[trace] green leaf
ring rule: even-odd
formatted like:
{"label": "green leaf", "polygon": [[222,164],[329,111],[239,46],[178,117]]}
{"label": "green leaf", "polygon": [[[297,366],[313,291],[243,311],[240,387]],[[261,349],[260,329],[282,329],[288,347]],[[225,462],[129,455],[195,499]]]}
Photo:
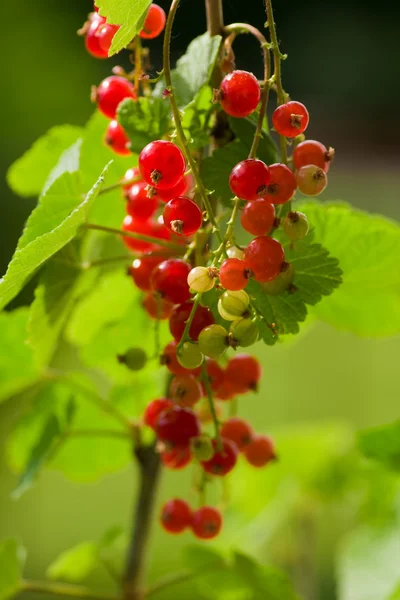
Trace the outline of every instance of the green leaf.
{"label": "green leaf", "polygon": [[39,472],[46,462],[53,448],[61,433],[60,426],[57,417],[51,414],[46,423],[37,443],[33,448],[27,464],[24,470],[16,488],[14,490],[12,495],[14,499],[20,498],[24,492],[30,488]]}
{"label": "green leaf", "polygon": [[248,157],[248,149],[246,145],[239,140],[235,140],[222,148],[215,150],[212,156],[203,160],[201,166],[201,172],[205,186],[209,191],[214,192],[216,197],[225,205],[231,207],[233,195],[229,185],[229,177],[232,170],[236,164]]}
{"label": "green leaf", "polygon": [[400,471],[400,420],[393,423],[372,428],[359,432],[358,439],[359,446],[362,452],[366,457],[377,460],[381,462],[390,468],[395,470]]}
{"label": "green leaf", "polygon": [[76,546],[63,552],[47,569],[46,576],[52,580],[62,580],[67,582],[76,583],[83,581],[88,577],[98,564],[99,558],[99,552],[98,545],[93,542],[82,542]]}
{"label": "green leaf", "polygon": [[286,260],[293,265],[295,271],[294,282],[294,291],[287,291],[276,296],[266,294],[260,284],[255,281],[251,280],[246,288],[262,318],[260,331],[262,338],[266,344],[273,345],[277,340],[277,334],[297,334],[299,330],[299,323],[304,322],[307,316],[307,309],[306,304],[314,305],[321,301],[323,296],[331,294],[341,282],[341,272],[336,258],[331,257],[322,245],[312,242],[312,235],[308,235],[305,240],[298,242],[292,247],[290,243],[284,244]]}
{"label": "green leaf", "polygon": [[104,183],[106,168],[94,186],[82,201],[78,193],[75,174],[66,173],[57,179],[41,199],[40,203],[29,218],[23,234],[5,276],[0,282],[0,309],[4,308],[18,293],[40,267],[50,258],[74,238],[87,218],[88,212],[97,195]]}
{"label": "green leaf", "polygon": [[127,99],[120,104],[118,108],[118,120],[124,129],[130,140],[131,144],[131,149],[133,152],[140,153],[144,146],[153,141],[162,138],[168,130],[170,125],[170,114],[171,112],[169,102],[161,98],[140,97],[138,101]]}
{"label": "green leaf", "polygon": [[[236,136],[247,148],[247,155],[250,151],[254,138],[256,130],[258,118],[258,114],[256,114],[246,118],[240,119],[229,117],[229,123],[232,130]],[[263,127],[262,132],[262,136],[259,142],[257,157],[262,160],[267,164],[272,164],[278,161],[278,157],[276,147],[267,130]]]}
{"label": "green leaf", "polygon": [[262,566],[249,556],[235,552],[234,570],[252,590],[254,594],[252,598],[255,600],[264,600],[268,597],[268,600],[298,600],[299,598],[294,589],[288,576],[282,571],[271,566]]}
{"label": "green leaf", "polygon": [[193,570],[198,570],[212,566],[218,565],[225,566],[227,565],[227,561],[223,554],[215,548],[210,548],[198,545],[186,546],[184,550],[184,560],[186,565]]}
{"label": "green leaf", "polygon": [[340,329],[350,331],[359,335],[379,337],[398,334],[400,330],[400,262],[400,228],[397,224],[382,217],[368,214],[342,203],[325,204],[321,205],[315,202],[303,202],[297,207],[307,214],[317,242],[322,243],[332,254],[338,258],[343,272],[343,283],[338,291],[330,298],[326,298],[313,311],[316,317]]}
{"label": "green leaf", "polygon": [[338,576],[338,600],[388,600],[399,583],[400,530],[398,525],[392,524],[392,526],[383,528],[371,526],[364,526],[352,533],[341,549],[338,560],[337,572]]}
{"label": "green leaf", "polygon": [[7,182],[11,189],[17,194],[24,197],[35,196],[40,194],[50,172],[56,165],[63,152],[78,140],[82,135],[83,131],[80,127],[68,125],[62,125],[50,129],[45,135],[38,139],[26,153],[12,164],[7,173]]}
{"label": "green leaf", "polygon": [[185,108],[182,119],[182,125],[187,134],[188,140],[190,145],[193,150],[203,148],[209,144],[210,134],[208,126],[208,122],[210,115],[210,110],[212,107],[212,89],[208,86],[204,86],[195,97],[193,101],[188,104]]}
{"label": "green leaf", "polygon": [[26,344],[28,312],[27,308],[21,308],[12,312],[0,313],[0,329],[1,333],[0,352],[0,402],[28,388],[37,382],[40,376],[40,372],[35,363],[32,350]]}
{"label": "green leaf", "polygon": [[0,600],[5,600],[16,595],[21,587],[22,579],[22,568],[25,558],[25,551],[13,538],[0,542]]}
{"label": "green leaf", "polygon": [[114,0],[96,0],[96,5],[99,9],[99,13],[106,18],[108,23],[119,25],[121,26],[113,39],[109,54],[110,56],[118,52],[127,46],[139,32],[141,30],[151,2],[151,0],[118,0],[118,3]]}
{"label": "green leaf", "polygon": [[[172,72],[172,77],[173,89],[177,103],[181,107],[185,107],[195,99],[201,88],[209,82],[211,78],[218,56],[222,38],[217,35],[212,37],[207,33],[204,34],[194,39],[189,45],[184,55],[177,61],[176,68]],[[162,93],[165,88],[165,81],[161,80],[156,86],[154,92],[156,96],[161,97]]]}

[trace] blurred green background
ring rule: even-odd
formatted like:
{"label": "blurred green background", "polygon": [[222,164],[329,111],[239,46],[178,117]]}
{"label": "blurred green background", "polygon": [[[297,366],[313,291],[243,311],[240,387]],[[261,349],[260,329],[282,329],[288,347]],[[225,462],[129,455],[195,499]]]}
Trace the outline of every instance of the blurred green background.
{"label": "blurred green background", "polygon": [[[290,55],[283,67],[284,82],[292,97],[307,103],[312,117],[308,135],[336,148],[337,158],[329,174],[330,184],[323,198],[345,200],[361,208],[398,219],[400,215],[398,170],[400,121],[397,117],[397,101],[400,84],[392,69],[393,56],[397,56],[399,5],[379,13],[362,3],[341,1],[329,5],[315,1],[276,3],[276,15],[283,51]],[[82,40],[75,35],[91,6],[90,1],[77,0],[61,3],[45,0],[7,2],[2,0],[3,47],[10,50],[3,62],[3,143],[0,150],[2,204],[0,270],[4,272],[27,216],[34,205],[34,201],[18,199],[8,190],[3,175],[10,164],[28,148],[35,139],[53,125],[63,123],[84,124],[93,110],[89,100],[90,86],[99,82],[113,64],[127,65],[126,56],[106,61],[97,61],[86,54]],[[288,425],[302,427],[302,423],[344,422],[355,428],[388,422],[398,417],[398,396],[397,375],[400,339],[363,339],[316,324],[293,343],[272,348],[257,347],[265,372],[260,394],[242,399],[241,414],[257,422],[258,430],[275,432]],[[46,471],[35,488],[18,501],[10,501],[9,494],[15,484],[15,477],[0,458],[0,537],[17,535],[28,549],[27,575],[40,578],[56,554],[81,540],[98,539],[107,528],[115,524],[126,525],[130,519],[134,479],[130,468],[90,485],[74,485],[57,473]],[[202,1],[183,0],[178,16],[173,42],[174,57],[184,50],[191,38],[205,29]],[[308,598],[334,598],[332,555],[337,536],[334,525],[326,527],[327,514],[317,534],[321,537],[319,594]],[[152,573],[164,572],[177,563],[180,549],[191,537],[170,538],[156,528],[152,549]],[[261,1],[226,0],[226,22],[245,20],[261,27],[265,19]],[[261,61],[256,44],[246,38],[236,44],[238,67],[261,72]],[[16,412],[12,402],[0,407],[0,444],[4,442]],[[163,481],[162,498],[169,497],[182,482],[182,474],[168,474]],[[154,68],[160,67],[160,39],[151,43]],[[225,537],[233,539],[232,529],[243,520],[239,509],[231,515],[232,525]],[[30,299],[29,291],[12,304],[11,308]],[[266,517],[260,528],[271,526]],[[172,592],[172,598],[189,597]],[[187,474],[184,486],[191,486]],[[286,532],[288,546],[292,533]],[[240,478],[236,478],[235,486],[241,486]],[[98,574],[97,584],[105,576]]]}

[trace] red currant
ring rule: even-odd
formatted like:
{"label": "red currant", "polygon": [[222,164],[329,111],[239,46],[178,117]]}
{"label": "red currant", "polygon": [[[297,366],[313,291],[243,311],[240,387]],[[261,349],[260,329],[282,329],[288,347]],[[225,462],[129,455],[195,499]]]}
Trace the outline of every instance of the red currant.
{"label": "red currant", "polygon": [[266,465],[270,462],[277,459],[273,442],[269,437],[262,435],[254,435],[249,445],[245,448],[244,453],[247,460],[252,466],[258,467],[262,467]]}
{"label": "red currant", "polygon": [[139,156],[139,166],[143,179],[150,185],[154,186],[158,189],[162,189],[169,188],[176,185],[182,178],[184,174],[186,166],[186,161],[179,147],[171,142],[163,140],[157,140],[147,145],[141,152]]}
{"label": "red currant", "polygon": [[[149,221],[142,221],[134,218],[130,215],[127,215],[124,220],[122,226],[123,231],[145,235],[161,239],[170,239],[170,233],[165,226],[155,221],[147,220]],[[123,236],[123,243],[131,250],[139,252],[147,252],[156,249],[157,245],[154,243],[132,238],[127,236]]]}
{"label": "red currant", "polygon": [[262,375],[262,369],[258,360],[254,357],[247,354],[236,354],[229,362],[226,369],[226,378],[236,389],[238,393],[244,393],[250,390],[257,390],[257,387]]}
{"label": "red currant", "polygon": [[232,291],[238,291],[244,289],[248,283],[249,277],[252,274],[247,271],[245,264],[242,260],[234,258],[228,258],[221,264],[219,276],[221,285],[226,289]]}
{"label": "red currant", "polygon": [[201,370],[200,368],[192,369],[188,369],[182,366],[178,361],[176,353],[178,342],[175,340],[173,340],[168,343],[164,349],[160,360],[161,364],[166,366],[169,371],[175,375],[183,375],[191,373],[196,375],[200,374]]}
{"label": "red currant", "polygon": [[103,59],[108,58],[108,51],[105,51],[100,45],[98,33],[100,28],[105,24],[105,19],[99,15],[95,14],[91,21],[86,33],[85,38],[85,46],[87,50],[92,56],[96,58]]}
{"label": "red currant", "polygon": [[228,440],[222,439],[222,450],[217,450],[218,445],[216,440],[213,440],[214,456],[209,460],[201,463],[204,470],[211,474],[219,476],[226,476],[235,466],[237,461],[238,449],[236,445],[232,441]]}
{"label": "red currant", "polygon": [[186,197],[178,197],[173,199],[172,199],[165,205],[163,213],[163,221],[166,227],[176,234],[190,236],[197,232],[200,228],[202,224],[202,213],[198,205],[193,201]]}
{"label": "red currant", "polygon": [[234,384],[229,380],[225,376],[224,380],[216,390],[216,396],[219,400],[226,401],[232,400],[240,392],[236,388]]}
{"label": "red currant", "polygon": [[260,236],[252,240],[245,251],[244,261],[247,268],[251,270],[255,279],[260,282],[266,282],[271,280],[278,276],[280,272],[285,259],[283,246],[278,241],[273,238]]}
{"label": "red currant", "polygon": [[300,168],[296,173],[297,184],[300,191],[307,196],[315,196],[320,194],[327,187],[327,176],[324,170],[314,165],[307,165]]}
{"label": "red currant", "polygon": [[143,181],[141,181],[132,185],[127,193],[127,201],[126,210],[135,220],[146,221],[152,217],[156,211],[158,206],[158,201],[156,196],[148,197],[147,192],[147,184]]}
{"label": "red currant", "polygon": [[163,465],[167,468],[173,470],[178,470],[182,469],[190,463],[192,458],[191,451],[189,446],[181,446],[183,447],[178,447],[171,450],[163,451],[161,454],[161,460]]}
{"label": "red currant", "polygon": [[165,299],[175,304],[180,304],[190,299],[190,291],[187,281],[187,277],[191,269],[190,265],[186,262],[180,259],[170,258],[159,264],[153,271],[151,281],[153,290],[157,292]]}
{"label": "red currant", "polygon": [[215,359],[207,358],[206,361],[206,369],[210,384],[211,388],[213,391],[217,390],[224,380],[224,371]]}
{"label": "red currant", "polygon": [[121,125],[116,120],[112,120],[109,124],[107,128],[105,139],[105,143],[117,154],[122,155],[128,155],[131,153],[128,147],[129,139]]}
{"label": "red currant", "polygon": [[197,538],[202,539],[212,539],[218,535],[222,527],[222,516],[220,511],[214,507],[204,506],[193,513],[191,524],[192,531]]}
{"label": "red currant", "polygon": [[179,499],[173,499],[169,501],[162,507],[160,519],[163,527],[166,531],[173,534],[177,534],[182,532],[192,524],[192,512],[187,502]]}
{"label": "red currant", "polygon": [[139,34],[141,38],[146,39],[153,39],[157,37],[164,29],[166,21],[166,16],[165,12],[161,7],[156,4],[151,4],[148,12],[144,22],[143,28]]}
{"label": "red currant", "polygon": [[296,146],[293,153],[293,163],[295,168],[299,169],[304,166],[310,165],[314,165],[322,169],[326,172],[329,170],[330,164],[334,156],[334,149],[332,148],[327,149],[322,143],[314,140],[305,140]]}
{"label": "red currant", "polygon": [[237,447],[239,451],[243,451],[246,446],[252,441],[253,431],[249,423],[242,419],[236,417],[232,417],[225,421],[221,428],[221,436],[225,439],[232,441]]}
{"label": "red currant", "polygon": [[233,117],[245,117],[254,112],[257,107],[260,100],[261,93],[259,83],[256,77],[252,73],[241,70],[237,70],[228,74],[223,80],[221,84],[219,93],[221,106],[226,113]]}
{"label": "red currant", "polygon": [[169,395],[176,405],[188,408],[192,408],[201,398],[203,394],[202,392],[202,388],[198,380],[192,374],[185,374],[174,377],[171,382],[169,390]]}
{"label": "red currant", "polygon": [[108,55],[114,36],[121,26],[104,23],[98,30],[98,39],[100,48]]}
{"label": "red currant", "polygon": [[[171,315],[169,323],[170,331],[175,340],[179,341],[182,337],[186,323],[192,310],[193,304],[188,302],[175,307]],[[195,313],[192,323],[189,329],[189,336],[193,341],[197,341],[202,330],[206,327],[214,323],[214,318],[211,311],[207,307],[198,306]]]}
{"label": "red currant", "polygon": [[157,399],[150,402],[147,406],[145,410],[143,418],[145,425],[155,430],[156,430],[158,420],[160,415],[164,410],[169,409],[173,407],[173,403],[169,399],[165,398]]}
{"label": "red currant", "polygon": [[193,179],[191,173],[179,180],[177,184],[170,188],[162,189],[157,189],[157,195],[163,202],[167,202],[172,199],[177,197],[182,196],[190,192],[193,187]]}
{"label": "red currant", "polygon": [[162,298],[158,295],[150,293],[145,296],[142,302],[142,307],[152,319],[159,320],[164,320],[169,318],[172,312],[173,308],[173,304]]}
{"label": "red currant", "polygon": [[305,106],[301,103],[295,101],[291,101],[277,107],[274,112],[272,118],[273,125],[277,133],[288,138],[293,138],[299,135],[305,131],[309,122],[309,115]]}
{"label": "red currant", "polygon": [[275,207],[270,201],[265,198],[260,198],[247,203],[241,213],[241,224],[244,230],[253,235],[268,235],[271,231],[274,225],[276,214]]}
{"label": "red currant", "polygon": [[96,93],[96,98],[99,110],[107,117],[115,120],[118,106],[124,99],[129,98],[136,99],[136,95],[133,84],[125,78],[118,76],[110,76],[102,81],[98,87]]}
{"label": "red currant", "polygon": [[131,276],[135,284],[140,290],[145,291],[151,291],[151,285],[150,281],[152,272],[156,266],[165,260],[165,257],[161,256],[143,255],[142,257],[134,260],[132,265],[129,269],[129,273]]}
{"label": "red currant", "polygon": [[275,204],[281,205],[289,201],[295,193],[297,186],[296,178],[294,174],[286,165],[277,163],[269,166],[271,179],[267,189],[266,199]]}
{"label": "red currant", "polygon": [[178,406],[174,406],[173,408],[165,410],[159,416],[157,424],[157,435],[160,440],[166,443],[171,447],[182,446],[186,446],[190,444],[191,438],[196,437],[200,435],[200,424],[198,419],[192,410]]}
{"label": "red currant", "polygon": [[128,183],[123,183],[122,189],[124,197],[125,196],[127,196],[127,192],[129,191],[130,187],[141,180],[141,178],[140,171],[138,167],[134,167],[127,170],[124,176],[122,181]]}
{"label": "red currant", "polygon": [[268,185],[270,181],[270,174],[268,166],[260,160],[254,159],[247,159],[237,164],[231,172],[229,181],[230,187],[234,195],[244,200],[251,201],[264,196],[266,194]]}

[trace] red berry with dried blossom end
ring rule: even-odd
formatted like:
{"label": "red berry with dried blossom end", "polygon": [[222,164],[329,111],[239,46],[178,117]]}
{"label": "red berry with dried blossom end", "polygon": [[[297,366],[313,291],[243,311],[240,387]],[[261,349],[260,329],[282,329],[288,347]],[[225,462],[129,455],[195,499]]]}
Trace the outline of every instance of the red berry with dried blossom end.
{"label": "red berry with dried blossom end", "polygon": [[129,139],[121,125],[116,120],[112,120],[109,124],[107,128],[105,138],[105,142],[116,154],[123,155],[127,155],[131,154],[131,153],[128,147]]}
{"label": "red berry with dried blossom end", "polygon": [[[124,220],[122,226],[122,230],[127,232],[140,234],[160,239],[168,240],[171,236],[170,232],[166,229],[164,225],[152,220],[145,221],[134,219],[131,215],[127,215]],[[132,238],[134,237],[123,236],[123,242],[128,249],[138,252],[148,252],[158,248],[157,244],[151,242]]]}
{"label": "red berry with dried blossom end", "polygon": [[241,453],[252,440],[253,435],[253,431],[249,423],[242,419],[236,417],[232,417],[223,423],[220,432],[222,437],[231,441],[237,446]]}
{"label": "red berry with dried blossom end", "polygon": [[247,203],[241,213],[241,224],[244,230],[253,235],[259,236],[262,235],[268,235],[274,227],[276,215],[275,208],[271,201],[264,198],[260,198]]}
{"label": "red berry with dried blossom end", "polygon": [[[179,341],[182,337],[186,324],[192,310],[193,304],[189,302],[185,303],[175,307],[171,315],[169,323],[170,331],[175,340]],[[193,341],[197,341],[200,334],[203,329],[208,326],[214,324],[214,318],[212,313],[207,307],[198,306],[194,315],[193,320],[189,329],[189,336]]]}
{"label": "red berry with dried blossom end", "polygon": [[190,236],[196,233],[201,227],[203,218],[202,216],[202,212],[197,204],[187,197],[182,196],[171,199],[165,206],[163,213],[163,221],[166,227],[175,234],[180,235]]}
{"label": "red berry with dried blossom end", "polygon": [[166,15],[164,10],[155,3],[151,4],[143,25],[143,27],[139,34],[141,38],[146,39],[153,39],[160,35],[164,29],[166,21]]}
{"label": "red berry with dried blossom end", "polygon": [[219,92],[219,98],[222,108],[228,115],[239,118],[248,116],[255,111],[259,103],[261,95],[260,85],[257,79],[252,73],[241,70],[235,70],[227,75],[222,81]]}
{"label": "red berry with dried blossom end", "polygon": [[201,465],[206,472],[217,476],[226,476],[235,466],[237,461],[238,451],[236,444],[229,440],[222,439],[222,448],[218,451],[218,444],[216,440],[213,439],[214,455],[210,460],[201,462]]}
{"label": "red berry with dried blossom end", "polygon": [[285,258],[283,246],[278,241],[270,237],[259,236],[251,241],[245,251],[244,262],[247,268],[251,270],[255,279],[260,282],[266,282],[271,280],[278,276],[281,271]]}
{"label": "red berry with dried blossom end", "polygon": [[162,189],[157,189],[157,195],[163,202],[167,202],[172,199],[180,196],[184,196],[185,194],[189,193],[193,186],[193,179],[190,174],[183,177],[179,180],[177,184],[170,188]]}
{"label": "red berry with dried blossom end", "polygon": [[191,451],[189,446],[181,446],[183,447],[178,447],[171,450],[168,450],[161,452],[161,461],[164,467],[173,470],[178,470],[182,469],[190,463],[192,459]]}
{"label": "red berry with dried blossom end", "polygon": [[236,354],[229,362],[225,372],[226,378],[237,391],[236,393],[245,393],[251,390],[256,391],[262,375],[262,368],[260,362],[254,357],[244,353],[242,354]]}
{"label": "red berry with dried blossom end", "polygon": [[229,181],[230,187],[234,195],[244,200],[251,201],[261,197],[265,196],[270,179],[270,174],[268,166],[262,161],[257,159],[246,159],[237,164],[231,172]]}
{"label": "red berry with dried blossom end", "polygon": [[192,512],[187,502],[180,499],[172,499],[163,506],[161,511],[160,520],[163,527],[168,533],[177,534],[182,532],[186,529],[191,526],[192,520]]}
{"label": "red berry with dried blossom end", "polygon": [[159,440],[165,442],[170,448],[174,447],[189,446],[191,438],[196,437],[200,435],[200,424],[198,418],[192,410],[178,406],[173,406],[173,408],[163,411],[158,418],[156,433]]}
{"label": "red berry with dried blossom end", "polygon": [[216,394],[217,399],[223,401],[230,401],[241,392],[235,387],[234,383],[225,377],[223,381],[217,389]]}
{"label": "red berry with dried blossom end", "polygon": [[178,344],[177,340],[173,340],[168,343],[164,349],[160,359],[160,363],[166,366],[169,371],[175,375],[181,375],[192,374],[199,375],[201,371],[201,368],[192,369],[188,369],[182,366],[178,361],[176,352]]}
{"label": "red berry with dried blossom end", "polygon": [[305,131],[309,122],[309,114],[306,108],[302,103],[295,101],[291,101],[278,106],[275,110],[272,116],[273,125],[277,133],[288,138],[293,138],[299,135]]}
{"label": "red berry with dried blossom end", "polygon": [[118,76],[110,76],[101,82],[96,91],[96,99],[99,110],[107,117],[115,120],[118,106],[124,99],[129,98],[136,100],[136,95],[133,84],[125,78]]}
{"label": "red berry with dried blossom end", "polygon": [[278,205],[284,204],[292,198],[295,193],[297,186],[296,178],[293,172],[284,164],[277,163],[269,166],[271,178],[265,198],[271,202]]}
{"label": "red berry with dried blossom end", "polygon": [[322,169],[326,172],[328,172],[332,159],[333,160],[335,152],[333,148],[327,149],[321,142],[313,140],[305,140],[296,146],[293,152],[293,163],[295,168],[299,169],[304,166],[310,165],[314,165]]}
{"label": "red berry with dried blossom end", "polygon": [[120,26],[107,23],[104,23],[98,30],[98,39],[100,48],[108,55],[114,37],[117,32],[120,28]]}
{"label": "red berry with dried blossom end", "polygon": [[202,388],[199,381],[191,374],[185,374],[174,377],[171,382],[169,390],[169,395],[174,403],[182,407],[191,408],[201,399],[203,395]]}
{"label": "red berry with dried blossom end", "polygon": [[273,441],[268,436],[262,435],[254,435],[250,444],[245,448],[244,453],[246,459],[251,465],[259,468],[265,466],[269,463],[277,458]]}
{"label": "red berry with dried blossom end", "polygon": [[165,410],[169,409],[173,407],[172,401],[166,398],[160,398],[152,401],[148,404],[146,408],[143,416],[143,420],[146,425],[154,430],[156,430],[158,420],[161,413]]}
{"label": "red berry with dried blossom end", "polygon": [[158,295],[152,293],[148,293],[144,298],[142,302],[142,307],[150,317],[155,320],[165,320],[169,318],[172,312],[173,308],[173,304],[162,298]]}
{"label": "red berry with dried blossom end", "polygon": [[184,175],[186,164],[185,159],[179,147],[171,142],[163,140],[158,140],[148,144],[141,152],[139,156],[139,168],[143,178],[148,184],[160,189],[169,188],[176,185]]}
{"label": "red berry with dried blossom end", "polygon": [[142,257],[134,260],[132,265],[129,269],[129,275],[132,277],[133,281],[138,288],[143,291],[151,291],[151,276],[152,272],[156,266],[165,260],[165,257],[161,256],[143,255]]}
{"label": "red berry with dried blossom end", "polygon": [[105,51],[100,45],[98,34],[100,29],[105,23],[105,19],[98,14],[94,14],[90,21],[85,37],[85,45],[86,49],[90,55],[96,58],[100,59],[104,59],[108,58],[108,51]]}
{"label": "red berry with dried blossom end", "polygon": [[165,299],[175,304],[180,304],[188,300],[191,295],[187,281],[187,277],[191,269],[190,264],[180,259],[174,258],[166,260],[158,265],[153,271],[151,281],[152,289],[161,295]]}
{"label": "red berry with dried blossom end", "polygon": [[218,509],[210,506],[204,506],[193,513],[191,524],[192,531],[197,538],[202,539],[211,539],[217,536],[221,530],[223,521],[221,513]]}
{"label": "red berry with dried blossom end", "polygon": [[129,189],[127,193],[127,202],[126,207],[127,213],[131,215],[135,220],[146,221],[154,215],[158,207],[158,200],[156,196],[148,197],[147,192],[147,184],[143,181],[133,184]]}
{"label": "red berry with dried blossom end", "polygon": [[297,184],[300,191],[307,196],[316,196],[323,192],[327,185],[327,176],[324,170],[314,165],[307,165],[300,168],[296,173]]}
{"label": "red berry with dried blossom end", "polygon": [[226,289],[230,291],[238,291],[243,289],[247,286],[249,278],[251,274],[247,269],[243,260],[232,258],[227,258],[221,265],[219,275],[221,285]]}

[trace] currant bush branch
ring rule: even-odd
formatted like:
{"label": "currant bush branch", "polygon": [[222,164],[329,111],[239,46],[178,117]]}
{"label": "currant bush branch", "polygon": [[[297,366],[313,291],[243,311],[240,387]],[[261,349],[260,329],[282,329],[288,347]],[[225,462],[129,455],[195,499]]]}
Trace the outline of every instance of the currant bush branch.
{"label": "currant bush branch", "polygon": [[203,362],[202,369],[202,374],[204,383],[206,389],[208,402],[214,425],[215,433],[215,438],[217,442],[217,449],[222,451],[222,439],[220,433],[220,428],[218,419],[215,408],[215,405],[209,378],[207,371],[207,367],[206,362]]}
{"label": "currant bush branch", "polygon": [[44,582],[36,581],[26,580],[22,582],[21,590],[25,592],[62,596],[67,597],[79,598],[83,600],[120,600],[120,595],[99,593],[83,586],[79,586],[68,584]]}
{"label": "currant bush branch", "polygon": [[127,237],[138,240],[150,243],[156,245],[166,247],[175,252],[182,253],[182,246],[166,240],[149,236],[142,234],[131,232],[96,224],[87,223],[83,226],[89,230],[95,230],[120,236]]}

